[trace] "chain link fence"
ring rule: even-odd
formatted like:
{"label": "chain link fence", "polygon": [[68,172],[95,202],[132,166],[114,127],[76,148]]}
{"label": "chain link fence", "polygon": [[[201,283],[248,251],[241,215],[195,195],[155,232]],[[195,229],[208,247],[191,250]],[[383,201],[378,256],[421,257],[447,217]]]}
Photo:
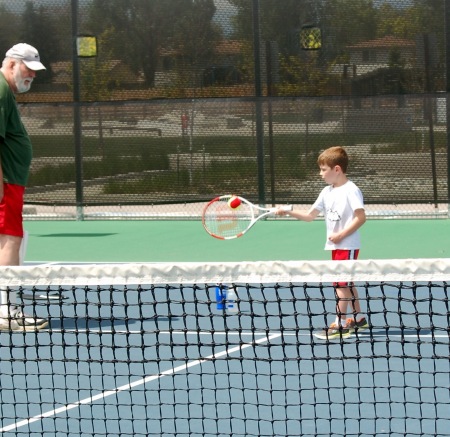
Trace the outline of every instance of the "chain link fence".
{"label": "chain link fence", "polygon": [[[448,217],[448,126],[449,2],[421,0],[372,1],[310,0],[51,0],[39,2],[4,0],[0,2],[2,31],[0,48],[4,53],[17,42],[26,42],[37,47],[47,70],[35,79],[31,91],[17,97],[35,152],[26,197],[25,218],[103,219],[108,218],[199,218],[204,203],[217,195],[235,193],[266,205],[288,203],[310,206],[323,186],[316,161],[320,151],[335,144],[345,146],[350,156],[349,177],[362,188],[369,215],[376,217]],[[77,44],[85,35],[96,38],[96,56],[82,57]]]}

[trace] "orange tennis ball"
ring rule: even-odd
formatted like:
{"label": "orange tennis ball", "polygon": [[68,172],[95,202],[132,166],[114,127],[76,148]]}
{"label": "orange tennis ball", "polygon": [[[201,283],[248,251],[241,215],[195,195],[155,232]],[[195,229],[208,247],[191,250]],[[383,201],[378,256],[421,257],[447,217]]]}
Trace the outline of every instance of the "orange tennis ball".
{"label": "orange tennis ball", "polygon": [[229,199],[228,204],[230,208],[234,209],[238,208],[241,204],[241,202],[239,198],[235,196],[234,196]]}

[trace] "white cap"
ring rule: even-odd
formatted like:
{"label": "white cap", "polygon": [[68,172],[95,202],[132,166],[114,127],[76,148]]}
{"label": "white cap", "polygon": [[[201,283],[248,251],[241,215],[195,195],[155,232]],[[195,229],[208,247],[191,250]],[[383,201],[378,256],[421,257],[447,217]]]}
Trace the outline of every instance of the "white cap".
{"label": "white cap", "polygon": [[47,68],[40,62],[40,57],[38,51],[32,46],[28,44],[24,43],[20,43],[15,45],[5,53],[7,58],[13,58],[18,59],[23,61],[26,66],[32,70],[43,70]]}

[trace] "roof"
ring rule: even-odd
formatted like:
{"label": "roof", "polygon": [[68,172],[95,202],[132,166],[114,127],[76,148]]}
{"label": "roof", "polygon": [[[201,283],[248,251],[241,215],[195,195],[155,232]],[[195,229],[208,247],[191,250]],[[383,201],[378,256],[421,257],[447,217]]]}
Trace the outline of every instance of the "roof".
{"label": "roof", "polygon": [[[232,40],[222,40],[217,42],[214,48],[215,53],[221,55],[235,55],[240,53],[242,49],[243,45],[242,41]],[[183,47],[180,46],[175,48],[163,48],[165,47],[160,48],[159,53],[162,56],[174,56],[182,54],[184,51]]]}
{"label": "roof", "polygon": [[238,54],[241,52],[243,45],[244,44],[240,41],[232,40],[221,40],[223,41],[219,42],[215,48],[216,53],[224,55],[227,54]]}
{"label": "roof", "polygon": [[397,47],[408,48],[415,47],[415,42],[411,40],[397,37],[395,36],[390,35],[371,40],[363,41],[359,43],[352,45],[346,47],[352,49],[363,49],[370,48],[374,49],[379,48],[390,48]]}

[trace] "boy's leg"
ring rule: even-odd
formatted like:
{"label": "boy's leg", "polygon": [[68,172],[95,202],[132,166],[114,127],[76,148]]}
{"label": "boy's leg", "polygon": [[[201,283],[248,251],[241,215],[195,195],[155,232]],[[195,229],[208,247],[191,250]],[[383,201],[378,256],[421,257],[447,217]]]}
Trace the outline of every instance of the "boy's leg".
{"label": "boy's leg", "polygon": [[[359,295],[356,287],[352,286],[350,287],[337,287],[336,292],[338,300],[337,305],[337,314],[340,318],[345,320],[349,317],[355,317],[361,313],[361,308],[359,300]],[[349,307],[351,311],[348,311]]]}
{"label": "boy's leg", "polygon": [[[352,283],[341,282],[332,284],[336,287],[336,320],[327,328],[314,334],[318,338],[327,340],[333,338],[346,337],[352,333],[355,329],[362,329],[368,326],[364,316],[357,321],[357,315],[361,314],[361,310],[358,292]],[[344,260],[357,259],[360,250],[334,250],[332,253],[332,260]],[[351,316],[348,312],[349,307],[351,308]]]}
{"label": "boy's leg", "polygon": [[[357,288],[353,286],[351,287],[336,288],[336,293],[338,297],[337,309],[337,320],[344,326],[352,332],[356,330],[362,330],[368,328],[368,323],[365,317],[361,315],[362,313]],[[349,308],[352,312],[347,312]]]}
{"label": "boy's leg", "polygon": [[[337,301],[336,316],[336,323],[340,323],[345,327],[347,316],[347,310],[353,297],[352,293],[353,285],[346,282],[339,282],[333,284],[336,288]],[[345,261],[354,259],[358,259],[359,250],[332,250],[332,260],[339,261]]]}
{"label": "boy's leg", "polygon": [[[320,339],[327,340],[338,338],[347,338],[353,331],[353,325],[347,321],[347,309],[352,299],[352,291],[354,287],[350,288],[347,283],[335,283],[336,303],[336,317],[335,321],[322,330],[314,333],[315,337]],[[359,303],[354,302],[352,307],[357,307]]]}
{"label": "boy's leg", "polygon": [[[339,322],[344,326],[347,324],[346,320],[350,319],[350,325],[358,325],[357,320],[357,316],[362,313],[357,289],[353,283],[336,283],[337,302],[337,312],[336,323]],[[359,254],[359,250],[334,250],[332,253],[332,259],[342,261],[358,259]]]}

